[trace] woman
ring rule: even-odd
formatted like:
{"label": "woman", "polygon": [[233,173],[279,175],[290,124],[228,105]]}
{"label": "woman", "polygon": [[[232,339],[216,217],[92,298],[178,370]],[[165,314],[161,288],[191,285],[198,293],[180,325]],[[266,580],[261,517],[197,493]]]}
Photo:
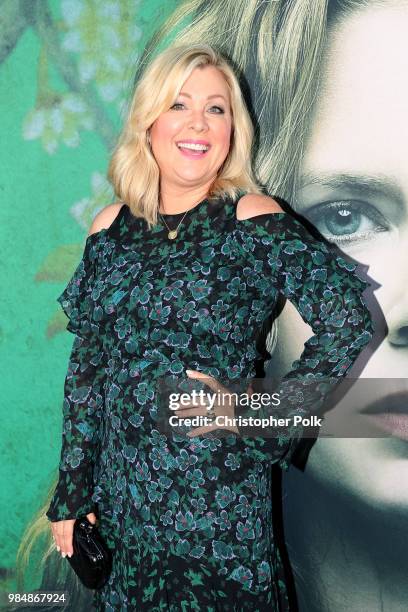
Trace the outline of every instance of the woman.
{"label": "woman", "polygon": [[[395,398],[393,386],[407,392],[407,285],[404,273],[408,232],[408,180],[406,159],[408,90],[406,76],[408,9],[406,2],[362,0],[268,1],[260,3],[232,0],[221,3],[204,0],[185,1],[166,27],[166,37],[177,31],[177,40],[206,41],[216,46],[244,71],[259,132],[259,147],[253,164],[257,175],[266,187],[292,204],[294,211],[314,225],[326,238],[359,261],[370,266],[370,275],[380,288],[376,294],[383,313],[379,313],[376,328],[385,338],[371,359],[358,364],[359,386],[367,385],[367,398],[354,404],[354,418],[375,419],[380,425],[376,436],[320,438],[309,453],[304,472],[292,468],[284,474],[283,506],[289,557],[294,569],[301,612],[342,611],[346,605],[350,612],[392,610],[406,610],[408,598],[408,559],[406,553],[408,502],[408,458],[406,438],[406,397]],[[289,302],[272,327],[268,340],[271,355],[268,370],[278,376],[288,369],[310,331]],[[394,423],[392,436],[387,430],[387,411]],[[369,406],[377,389],[381,405]],[[340,403],[330,415],[345,408]],[[160,44],[161,32],[151,44]]]}
{"label": "woman", "polygon": [[[241,424],[227,428],[227,435],[214,436],[218,423],[190,430],[187,436],[174,431],[168,436],[161,434],[157,385],[162,378],[193,378],[217,390],[221,378],[234,381],[255,376],[256,341],[261,325],[276,305],[279,294],[292,302],[314,333],[278,388],[283,409],[297,416],[323,408],[329,391],[338,385],[372,337],[372,320],[361,294],[369,285],[355,274],[355,265],[315,238],[272,199],[260,193],[250,169],[252,128],[237,80],[228,63],[206,45],[170,47],[149,63],[136,88],[125,127],[111,161],[109,174],[121,204],[109,205],[96,217],[87,240],[83,257],[71,281],[58,299],[69,318],[68,328],[75,336],[64,392],[64,420],[59,482],[47,514],[56,543],[63,555],[72,553],[72,523],[83,514],[99,519],[101,531],[114,553],[114,567],[107,586],[94,594],[97,610],[245,610],[288,609],[280,559],[270,530],[270,464],[277,463],[286,469],[303,429],[291,425],[277,437],[253,437],[253,431]],[[207,405],[186,408],[184,415],[207,415]],[[295,394],[303,384],[305,394]]]}

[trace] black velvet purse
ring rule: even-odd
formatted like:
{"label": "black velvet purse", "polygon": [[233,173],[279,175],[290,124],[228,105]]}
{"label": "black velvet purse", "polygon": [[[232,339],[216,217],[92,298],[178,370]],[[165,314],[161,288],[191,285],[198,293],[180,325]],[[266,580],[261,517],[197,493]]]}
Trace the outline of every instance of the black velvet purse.
{"label": "black velvet purse", "polygon": [[96,526],[89,522],[85,516],[76,520],[74,524],[73,537],[73,555],[66,557],[73,569],[84,586],[90,589],[98,589],[102,588],[108,579],[112,569],[112,554]]}

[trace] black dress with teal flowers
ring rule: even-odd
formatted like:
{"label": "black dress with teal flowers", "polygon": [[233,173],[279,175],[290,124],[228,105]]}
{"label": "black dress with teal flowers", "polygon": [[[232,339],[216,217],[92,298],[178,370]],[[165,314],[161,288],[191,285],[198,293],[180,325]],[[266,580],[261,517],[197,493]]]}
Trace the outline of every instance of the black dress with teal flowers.
{"label": "black dress with teal flowers", "polygon": [[[255,343],[263,322],[272,313],[280,294],[292,302],[314,333],[282,382],[283,400],[290,391],[291,379],[328,377],[341,381],[372,337],[372,320],[361,294],[369,285],[355,273],[356,265],[343,257],[340,251],[313,237],[297,219],[285,212],[264,215],[241,221],[236,219],[236,201],[228,197],[202,201],[186,214],[175,240],[169,240],[162,220],[150,231],[144,219],[134,217],[125,203],[111,226],[87,237],[82,260],[58,300],[69,319],[67,329],[75,335],[64,388],[62,449],[59,467],[59,480],[47,516],[52,521],[75,518],[93,511],[98,515],[100,529],[114,555],[113,571],[106,586],[93,594],[96,610],[116,611],[285,611],[289,609],[281,560],[274,542],[271,519],[271,464],[277,462],[286,470],[301,433],[271,438],[240,435],[186,437],[176,433],[164,436],[158,425],[157,380],[167,376],[185,377],[185,369],[199,370],[221,381],[255,377],[255,363],[260,357]],[[174,229],[185,213],[165,216],[168,226]],[[323,391],[313,397],[317,405],[325,400]]]}

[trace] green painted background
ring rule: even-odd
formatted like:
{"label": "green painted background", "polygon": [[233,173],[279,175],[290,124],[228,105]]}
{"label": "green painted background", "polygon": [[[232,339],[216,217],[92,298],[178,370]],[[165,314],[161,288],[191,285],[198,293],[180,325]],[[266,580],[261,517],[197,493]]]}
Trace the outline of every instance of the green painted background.
{"label": "green painted background", "polygon": [[[91,221],[99,209],[114,200],[104,177],[111,147],[121,124],[121,107],[127,96],[139,54],[152,31],[177,6],[177,0],[39,0],[6,0],[1,3],[0,27],[1,193],[1,240],[3,251],[1,262],[1,326],[2,384],[1,403],[2,417],[0,567],[3,590],[13,586],[16,552],[24,530],[44,501],[59,460],[62,414],[63,383],[73,336],[65,331],[66,319],[56,301],[78,262]],[[33,578],[26,591],[38,587]]]}

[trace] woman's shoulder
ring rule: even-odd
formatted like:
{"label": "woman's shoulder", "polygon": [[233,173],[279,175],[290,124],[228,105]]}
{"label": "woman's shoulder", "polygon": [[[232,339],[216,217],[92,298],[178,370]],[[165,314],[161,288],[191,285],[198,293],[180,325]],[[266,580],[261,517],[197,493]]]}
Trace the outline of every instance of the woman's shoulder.
{"label": "woman's shoulder", "polygon": [[118,218],[120,211],[126,206],[121,202],[116,202],[106,206],[96,214],[95,218],[94,218],[88,233],[89,236],[99,232],[103,229],[107,229],[112,226],[113,222]]}
{"label": "woman's shoulder", "polygon": [[304,254],[306,251],[313,252],[320,250],[323,254],[328,254],[333,247],[327,240],[309,221],[301,217],[297,213],[285,211],[273,197],[252,193],[244,195],[236,204],[236,227],[240,230],[239,235],[248,236],[262,247],[269,249],[275,247],[281,254],[290,253]]}
{"label": "woman's shoulder", "polygon": [[264,194],[252,193],[246,193],[237,201],[236,208],[236,216],[238,220],[246,220],[259,215],[281,213],[283,211],[277,201],[270,196]]}

